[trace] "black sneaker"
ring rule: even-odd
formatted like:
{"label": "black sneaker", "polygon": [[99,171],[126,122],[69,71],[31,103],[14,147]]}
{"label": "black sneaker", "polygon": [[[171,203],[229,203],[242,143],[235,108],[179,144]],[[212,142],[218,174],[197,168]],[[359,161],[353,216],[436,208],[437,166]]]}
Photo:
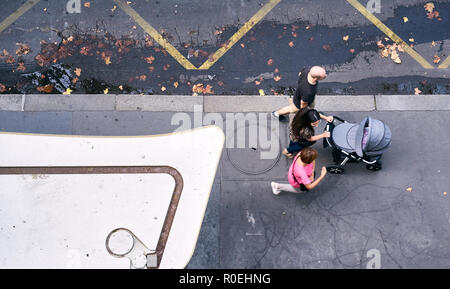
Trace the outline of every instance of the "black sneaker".
{"label": "black sneaker", "polygon": [[281,122],[288,122],[288,117],[287,117],[283,115],[276,116],[275,112],[274,110],[271,114],[273,117],[277,119]]}

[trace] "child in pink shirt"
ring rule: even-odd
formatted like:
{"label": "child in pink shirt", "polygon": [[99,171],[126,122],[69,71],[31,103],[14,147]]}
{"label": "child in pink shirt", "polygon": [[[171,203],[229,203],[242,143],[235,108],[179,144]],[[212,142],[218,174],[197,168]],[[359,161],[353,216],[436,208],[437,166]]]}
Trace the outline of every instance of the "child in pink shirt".
{"label": "child in pink shirt", "polygon": [[314,180],[314,176],[315,160],[318,154],[316,150],[309,147],[302,150],[296,157],[293,162],[289,170],[288,175],[289,184],[281,184],[273,182],[271,183],[273,194],[278,195],[282,191],[292,192],[297,193],[310,190],[317,186],[323,179],[327,172],[325,167],[322,167],[321,176],[316,180]]}

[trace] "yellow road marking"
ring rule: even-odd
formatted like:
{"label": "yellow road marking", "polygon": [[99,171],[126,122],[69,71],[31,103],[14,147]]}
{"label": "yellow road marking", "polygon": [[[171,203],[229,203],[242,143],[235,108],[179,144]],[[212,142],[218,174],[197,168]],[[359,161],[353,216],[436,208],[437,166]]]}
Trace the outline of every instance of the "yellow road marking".
{"label": "yellow road marking", "polygon": [[188,60],[174,47],[166,40],[164,39],[162,35],[147,22],[132,8],[127,4],[125,0],[114,0],[122,10],[128,14],[136,23],[142,27],[145,32],[146,32],[157,42],[173,57],[186,69],[191,70],[196,70],[197,68]]}
{"label": "yellow road marking", "polygon": [[146,21],[132,8],[127,4],[125,0],[114,0],[118,5],[125,12],[137,23],[176,60],[187,70],[207,70],[219,59],[252,28],[273,9],[276,5],[283,0],[271,0],[265,5],[247,22],[226,42],[226,45],[218,50],[212,55],[209,58],[200,68],[196,67],[187,59],[173,46],[155,29]]}
{"label": "yellow road marking", "polygon": [[212,55],[210,57],[199,69],[202,70],[206,70],[210,68],[219,59],[235,44],[251,29],[267,15],[275,6],[281,2],[281,0],[270,0],[267,4],[262,7],[252,18],[248,21],[228,40],[225,45],[218,50]]}
{"label": "yellow road marking", "polygon": [[426,60],[418,53],[405,42],[397,35],[380,21],[378,18],[371,13],[362,5],[356,0],[348,0],[346,1],[356,9],[379,29],[395,42],[398,44],[404,43],[404,50],[420,64],[426,69],[433,69],[436,68]]}
{"label": "yellow road marking", "polygon": [[39,2],[41,0],[29,0],[18,9],[10,15],[4,20],[0,23],[0,33],[3,31],[13,23],[21,16]]}
{"label": "yellow road marking", "polygon": [[441,69],[445,69],[449,68],[450,64],[450,56],[448,57],[447,58],[443,63],[440,63],[442,64],[438,67]]}

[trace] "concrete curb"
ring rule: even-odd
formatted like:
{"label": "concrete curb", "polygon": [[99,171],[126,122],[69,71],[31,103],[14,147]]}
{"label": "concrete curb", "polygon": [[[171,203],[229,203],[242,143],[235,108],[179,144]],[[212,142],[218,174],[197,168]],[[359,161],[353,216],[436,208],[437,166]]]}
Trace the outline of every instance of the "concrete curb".
{"label": "concrete curb", "polygon": [[[166,112],[187,112],[202,111],[206,113],[221,112],[269,112],[288,105],[288,96],[251,96],[239,95],[231,96],[213,95],[201,96],[179,95],[115,95],[111,94],[87,95],[78,94],[68,95],[43,95],[0,95],[0,111],[106,111],[143,111]],[[316,97],[316,107],[322,111],[330,112],[337,111],[450,111],[450,95],[353,95],[328,95]]]}

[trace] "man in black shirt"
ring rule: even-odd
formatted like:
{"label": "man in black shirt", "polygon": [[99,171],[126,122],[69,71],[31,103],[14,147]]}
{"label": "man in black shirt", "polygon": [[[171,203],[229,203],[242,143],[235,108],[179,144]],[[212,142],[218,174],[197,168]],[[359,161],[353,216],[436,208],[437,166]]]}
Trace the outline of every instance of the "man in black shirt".
{"label": "man in black shirt", "polygon": [[[272,112],[272,115],[277,118],[281,121],[287,122],[288,118],[284,115],[291,113],[296,113],[302,108],[309,106],[309,107],[314,108],[314,102],[317,91],[319,81],[325,79],[327,76],[325,69],[321,67],[317,66],[311,67],[306,67],[299,73],[298,86],[293,99],[291,97],[289,100],[289,106],[280,109],[280,110]],[[321,117],[331,123],[333,120],[331,116],[325,116],[321,115]]]}

